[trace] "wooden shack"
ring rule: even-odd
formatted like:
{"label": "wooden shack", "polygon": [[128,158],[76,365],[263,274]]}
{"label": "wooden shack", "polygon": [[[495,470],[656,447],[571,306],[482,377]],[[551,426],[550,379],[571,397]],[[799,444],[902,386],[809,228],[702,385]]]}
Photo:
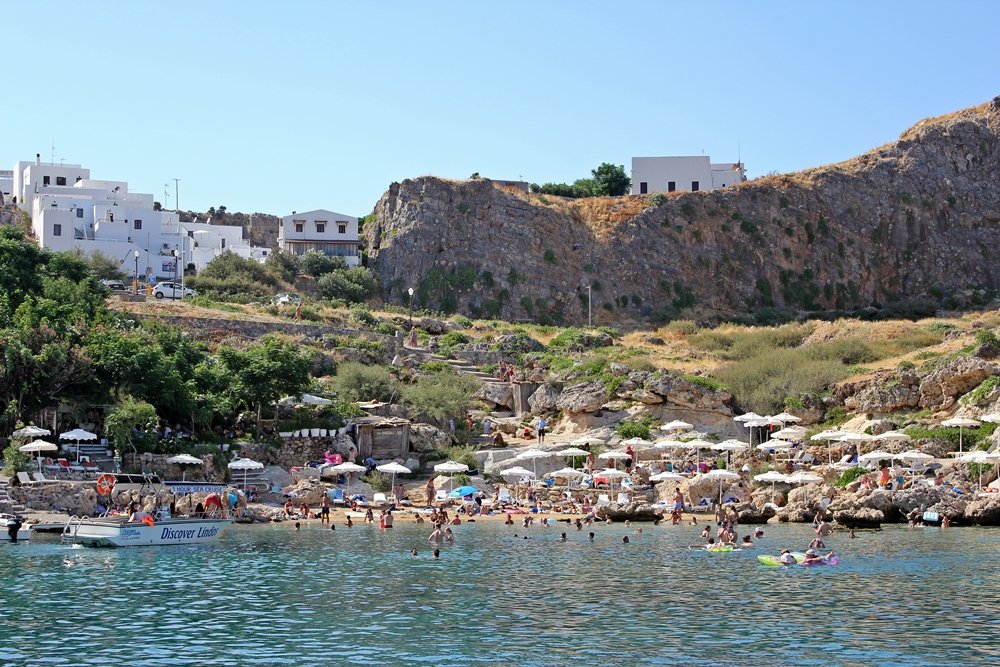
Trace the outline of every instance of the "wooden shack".
{"label": "wooden shack", "polygon": [[353,420],[354,438],[359,450],[359,460],[364,460],[370,456],[380,461],[390,459],[407,459],[410,452],[410,421],[405,419],[390,417],[372,416]]}

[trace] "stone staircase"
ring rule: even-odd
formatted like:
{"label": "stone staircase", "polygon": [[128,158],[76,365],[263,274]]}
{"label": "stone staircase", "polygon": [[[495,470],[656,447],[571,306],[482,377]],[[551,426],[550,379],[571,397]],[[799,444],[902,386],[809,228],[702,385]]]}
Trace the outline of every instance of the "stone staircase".
{"label": "stone staircase", "polygon": [[26,507],[16,501],[10,496],[9,489],[9,480],[0,476],[0,512],[18,514],[22,513],[26,511]]}
{"label": "stone staircase", "polygon": [[422,363],[434,361],[448,364],[459,373],[472,377],[482,384],[500,384],[500,381],[494,376],[479,371],[477,367],[470,362],[461,359],[453,358],[448,358],[438,354],[422,349],[405,347],[405,352],[420,359]]}

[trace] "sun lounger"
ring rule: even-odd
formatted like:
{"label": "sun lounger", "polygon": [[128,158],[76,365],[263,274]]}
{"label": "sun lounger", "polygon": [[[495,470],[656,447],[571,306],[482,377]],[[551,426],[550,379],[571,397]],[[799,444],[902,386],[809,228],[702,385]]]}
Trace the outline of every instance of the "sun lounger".
{"label": "sun lounger", "polygon": [[692,512],[707,512],[711,509],[712,505],[712,499],[705,497],[703,497],[698,504],[690,507],[689,510]]}
{"label": "sun lounger", "polygon": [[443,489],[438,489],[434,498],[434,502],[443,503],[448,503],[448,492]]}
{"label": "sun lounger", "polygon": [[337,505],[347,505],[346,501],[344,497],[344,493],[343,489],[337,488],[328,492],[328,496],[332,504]]}
{"label": "sun lounger", "polygon": [[514,502],[510,494],[509,489],[504,487],[499,490],[498,498],[498,502],[502,504],[513,504]]}
{"label": "sun lounger", "polygon": [[377,506],[384,506],[388,504],[388,501],[385,493],[377,492],[373,494],[372,503]]}
{"label": "sun lounger", "polygon": [[34,485],[50,483],[49,479],[43,482],[41,481],[32,480],[26,472],[19,472],[16,474],[16,478],[21,485],[30,486]]}
{"label": "sun lounger", "polygon": [[595,506],[599,508],[610,504],[610,500],[608,494],[599,494],[597,502]]}
{"label": "sun lounger", "polygon": [[629,497],[628,493],[624,492],[619,492],[616,502],[620,505],[627,505],[629,502]]}

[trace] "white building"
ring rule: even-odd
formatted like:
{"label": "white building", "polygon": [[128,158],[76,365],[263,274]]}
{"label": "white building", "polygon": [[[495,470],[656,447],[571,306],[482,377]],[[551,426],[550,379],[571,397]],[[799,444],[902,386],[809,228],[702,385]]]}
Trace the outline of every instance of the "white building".
{"label": "white building", "polygon": [[0,170],[0,199],[4,204],[12,202],[13,184],[13,171],[7,170]]}
{"label": "white building", "polygon": [[41,246],[54,251],[78,250],[88,255],[98,252],[117,261],[126,275],[137,271],[139,280],[153,281],[177,277],[181,268],[193,264],[198,271],[215,257],[227,250],[244,257],[263,261],[270,250],[250,246],[240,226],[211,225],[197,222],[180,222],[177,212],[153,210],[153,194],[129,193],[127,181],[91,180],[89,170],[77,165],[45,165],[36,157],[36,162],[18,162],[13,173],[13,192],[21,209],[30,213],[34,235]]}
{"label": "white building", "polygon": [[711,163],[709,156],[674,156],[670,157],[632,157],[631,194],[649,194],[658,192],[705,191],[720,189],[746,180],[743,163]]}
{"label": "white building", "polygon": [[349,267],[360,265],[358,218],[322,209],[302,213],[296,213],[282,218],[278,236],[279,249],[286,254],[301,255],[310,251],[316,251],[329,256],[342,257]]}

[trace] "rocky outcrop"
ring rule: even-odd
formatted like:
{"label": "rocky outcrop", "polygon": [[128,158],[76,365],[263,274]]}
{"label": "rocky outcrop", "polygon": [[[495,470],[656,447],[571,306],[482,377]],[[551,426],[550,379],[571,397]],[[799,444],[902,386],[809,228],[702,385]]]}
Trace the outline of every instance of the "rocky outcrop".
{"label": "rocky outcrop", "polygon": [[954,404],[958,397],[974,389],[988,377],[997,374],[997,367],[985,360],[977,357],[962,357],[946,364],[924,377],[920,385],[920,407],[944,410]]}
{"label": "rocky outcrop", "polygon": [[738,515],[739,524],[763,524],[776,515],[776,510],[771,505],[761,506],[751,502],[737,504],[734,508]]}
{"label": "rocky outcrop", "polygon": [[965,522],[977,525],[986,525],[993,526],[1000,525],[1000,494],[993,494],[988,497],[982,498],[977,498],[967,504],[964,513],[964,518]]}
{"label": "rocky outcrop", "polygon": [[555,408],[558,402],[559,396],[559,392],[552,386],[548,384],[542,384],[528,399],[528,404],[533,414],[538,414]]}
{"label": "rocky outcrop", "polygon": [[643,522],[658,521],[663,519],[663,511],[647,503],[630,503],[626,505],[620,505],[617,503],[611,503],[597,510],[597,518],[604,520],[610,519],[616,522],[624,521]]}
{"label": "rocky outcrop", "polygon": [[485,402],[490,405],[490,410],[503,409],[512,410],[514,402],[513,390],[511,384],[506,382],[502,383],[498,382],[488,382],[483,384],[475,394],[475,398]]}
{"label": "rocky outcrop", "polygon": [[85,516],[93,516],[96,512],[96,507],[98,499],[95,484],[84,482],[57,482],[52,484],[11,487],[10,492],[11,496],[30,510],[34,510],[64,512],[68,515]]}
{"label": "rocky outcrop", "polygon": [[[393,183],[376,205],[373,219],[364,229],[370,261],[388,301],[404,305],[410,300],[405,288],[419,275],[415,304],[426,308],[461,311],[471,315],[552,322],[587,322],[589,310],[596,324],[675,313],[693,307],[700,314],[741,314],[769,307],[803,310],[877,310],[887,304],[908,302],[932,309],[940,293],[951,295],[959,302],[1000,286],[994,258],[1000,256],[1000,237],[994,233],[1000,210],[1000,98],[977,107],[920,122],[891,143],[844,162],[791,174],[764,177],[714,192],[675,193],[655,200],[643,195],[573,200],[511,191],[484,179],[460,182],[424,177]],[[581,283],[581,267],[592,289]]]}
{"label": "rocky outcrop", "polygon": [[891,371],[879,371],[871,380],[852,385],[847,385],[840,390],[853,390],[858,393],[843,396],[844,406],[849,410],[861,413],[886,414],[898,410],[913,408],[919,405],[921,396],[919,378],[913,372]]}
{"label": "rocky outcrop", "polygon": [[444,431],[430,424],[413,422],[410,427],[410,446],[416,452],[424,452],[454,444],[450,435]]}
{"label": "rocky outcrop", "polygon": [[595,381],[581,383],[565,388],[560,395],[555,406],[559,409],[572,413],[596,412],[607,401],[608,397],[607,391],[603,383]]}

